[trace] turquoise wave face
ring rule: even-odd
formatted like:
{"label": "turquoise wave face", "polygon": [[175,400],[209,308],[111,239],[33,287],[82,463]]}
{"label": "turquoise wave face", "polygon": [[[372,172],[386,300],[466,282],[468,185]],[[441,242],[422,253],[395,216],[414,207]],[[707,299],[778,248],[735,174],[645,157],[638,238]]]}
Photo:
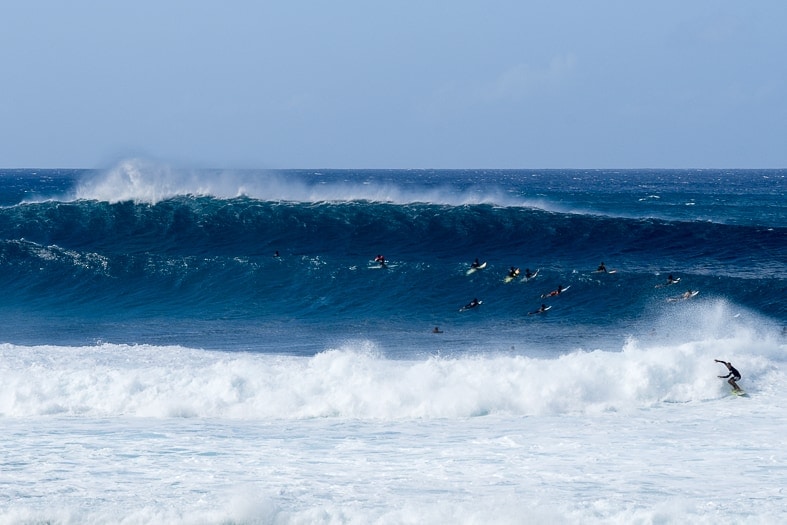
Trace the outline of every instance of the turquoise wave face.
{"label": "turquoise wave face", "polygon": [[[0,177],[7,195],[42,195],[60,188],[62,198],[34,200],[0,208],[0,283],[5,291],[0,306],[43,329],[52,319],[89,320],[133,326],[135,321],[156,323],[228,320],[248,324],[297,322],[364,330],[365,323],[395,327],[447,323],[499,332],[548,301],[552,307],[535,330],[594,330],[633,322],[690,288],[701,291],[698,299],[715,296],[783,321],[787,247],[787,229],[764,224],[775,217],[761,175],[744,174],[762,186],[754,195],[730,193],[729,185],[713,197],[708,183],[658,192],[661,174],[639,173],[615,192],[569,172],[547,177],[528,174],[459,172],[413,173],[405,172],[332,172],[329,176],[299,174],[293,189],[279,181],[276,191],[302,200],[270,200],[258,195],[224,196],[183,194],[183,189],[158,201],[73,198],[82,175]],[[652,213],[667,199],[674,203],[702,201],[715,217],[729,213],[724,221],[674,218],[686,212]],[[460,313],[459,309],[475,297],[483,300],[482,308]],[[474,258],[487,263],[486,269],[467,273]],[[503,280],[513,266],[522,273],[508,284]],[[679,285],[664,285],[670,273],[682,277]],[[525,269],[540,270],[537,279],[524,280]],[[601,260],[615,273],[594,273]],[[372,260],[379,253],[388,259],[385,269]],[[560,285],[572,288],[563,295],[548,295]],[[632,213],[644,194],[646,210]],[[752,220],[758,206],[764,219]],[[263,193],[261,182],[253,192]]]}

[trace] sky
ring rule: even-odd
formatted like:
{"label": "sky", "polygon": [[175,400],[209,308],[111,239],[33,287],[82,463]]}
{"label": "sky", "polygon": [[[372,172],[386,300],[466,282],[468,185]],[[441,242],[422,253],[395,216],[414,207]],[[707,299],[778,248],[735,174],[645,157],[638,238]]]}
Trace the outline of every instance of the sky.
{"label": "sky", "polygon": [[277,1],[221,0],[24,0],[0,4],[0,168],[104,168],[131,157],[201,168],[270,169],[303,168],[787,168],[787,4],[784,0],[663,0],[658,2],[589,0],[391,0]]}

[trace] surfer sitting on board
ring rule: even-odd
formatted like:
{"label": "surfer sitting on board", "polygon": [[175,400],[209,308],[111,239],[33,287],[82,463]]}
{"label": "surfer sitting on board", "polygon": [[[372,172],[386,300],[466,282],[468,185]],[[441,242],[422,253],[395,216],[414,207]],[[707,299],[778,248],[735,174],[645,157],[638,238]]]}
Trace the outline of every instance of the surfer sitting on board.
{"label": "surfer sitting on board", "polygon": [[479,268],[481,265],[478,258],[475,258],[474,262],[471,264],[471,268]]}
{"label": "surfer sitting on board", "polygon": [[379,254],[375,257],[374,262],[375,262],[379,263],[381,267],[386,267],[386,261],[384,256]]}
{"label": "surfer sitting on board", "polygon": [[607,270],[604,262],[601,262],[597,269],[597,272],[607,272]]}
{"label": "surfer sitting on board", "polygon": [[508,274],[509,277],[513,278],[517,277],[520,273],[520,269],[512,266]]}
{"label": "surfer sitting on board", "polygon": [[525,273],[525,278],[528,279],[532,278],[533,276],[533,274],[529,268],[526,268]]}
{"label": "surfer sitting on board", "polygon": [[714,359],[715,362],[724,364],[727,368],[729,372],[727,375],[717,377],[722,378],[729,378],[728,382],[733,388],[735,392],[741,390],[736,381],[740,380],[741,376],[737,369],[732,366],[730,362],[726,362],[722,360]]}

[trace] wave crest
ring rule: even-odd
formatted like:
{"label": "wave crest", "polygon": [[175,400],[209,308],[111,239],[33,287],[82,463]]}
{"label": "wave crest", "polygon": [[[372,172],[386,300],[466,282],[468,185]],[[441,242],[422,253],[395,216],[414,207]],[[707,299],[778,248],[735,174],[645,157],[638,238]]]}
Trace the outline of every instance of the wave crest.
{"label": "wave crest", "polygon": [[512,195],[496,185],[485,185],[482,180],[461,188],[442,183],[436,184],[412,184],[412,180],[381,180],[376,177],[365,177],[360,171],[351,178],[334,178],[316,174],[313,182],[306,183],[298,174],[256,171],[229,171],[185,170],[140,159],[128,159],[105,171],[86,173],[78,183],[75,192],[76,199],[102,201],[112,203],[129,201],[153,204],[178,196],[200,196],[228,199],[243,197],[266,201],[284,201],[309,203],[363,201],[401,204],[424,203],[457,206],[483,204],[544,209],[550,211],[560,211],[542,199],[525,199]]}
{"label": "wave crest", "polygon": [[173,168],[165,164],[157,164],[137,159],[124,160],[110,170],[87,174],[78,182],[75,194],[77,199],[103,201],[112,203],[130,201],[153,204],[180,195],[209,196],[220,198],[232,198],[261,192],[260,182],[242,174],[225,172],[213,173],[209,175],[195,171],[186,171]]}

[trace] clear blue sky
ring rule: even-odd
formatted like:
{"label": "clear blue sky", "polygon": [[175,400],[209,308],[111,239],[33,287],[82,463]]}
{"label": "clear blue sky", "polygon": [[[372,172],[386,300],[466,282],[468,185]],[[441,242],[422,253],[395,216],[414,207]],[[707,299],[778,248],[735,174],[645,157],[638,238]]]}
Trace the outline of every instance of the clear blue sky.
{"label": "clear blue sky", "polygon": [[1,3],[0,17],[0,167],[57,167],[102,168],[131,156],[193,167],[248,168],[494,168],[787,167],[787,2],[783,0],[549,1],[387,0],[310,1],[22,0]]}

